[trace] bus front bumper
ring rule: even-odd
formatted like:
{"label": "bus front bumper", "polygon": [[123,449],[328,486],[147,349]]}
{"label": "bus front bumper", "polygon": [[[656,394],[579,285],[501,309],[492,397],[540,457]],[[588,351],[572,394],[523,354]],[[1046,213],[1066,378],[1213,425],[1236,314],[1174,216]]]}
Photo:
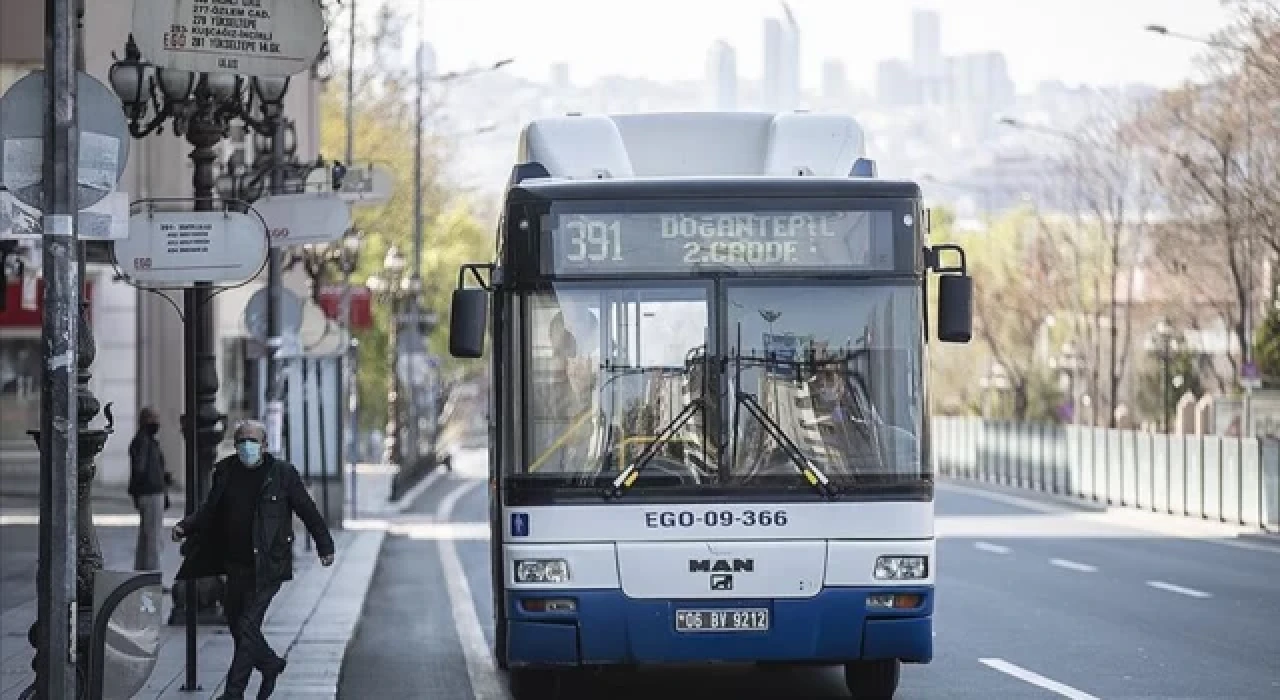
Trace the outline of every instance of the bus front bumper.
{"label": "bus front bumper", "polygon": [[[916,664],[931,662],[933,650],[933,587],[827,587],[812,598],[797,599],[731,600],[657,600],[628,598],[621,590],[542,591],[507,591],[508,622],[507,647],[509,664],[515,667],[678,664],[717,662],[841,663],[858,660],[895,659]],[[768,609],[768,630],[678,631],[676,627],[677,610],[739,610]],[[889,594],[918,596],[919,605],[904,610],[870,607],[868,597]]]}

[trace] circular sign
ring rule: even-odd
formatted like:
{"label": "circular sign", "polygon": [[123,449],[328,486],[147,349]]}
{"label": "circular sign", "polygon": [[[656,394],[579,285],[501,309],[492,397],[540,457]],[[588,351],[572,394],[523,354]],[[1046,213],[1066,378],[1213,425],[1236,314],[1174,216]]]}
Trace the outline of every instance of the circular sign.
{"label": "circular sign", "polygon": [[[77,93],[79,133],[79,147],[77,210],[84,210],[98,203],[114,190],[127,164],[131,138],[121,104],[113,92],[97,79],[84,72],[77,72]],[[45,113],[45,71],[32,72],[12,85],[0,100],[0,180],[17,200],[28,206],[43,210],[43,142]]]}
{"label": "circular sign", "polygon": [[[264,287],[253,294],[246,305],[243,318],[249,334],[260,342],[266,343],[268,339],[267,333],[268,289]],[[280,312],[280,325],[282,335],[296,334],[301,327],[303,315],[303,304],[299,297],[289,289],[282,286],[280,290],[281,297]]]}

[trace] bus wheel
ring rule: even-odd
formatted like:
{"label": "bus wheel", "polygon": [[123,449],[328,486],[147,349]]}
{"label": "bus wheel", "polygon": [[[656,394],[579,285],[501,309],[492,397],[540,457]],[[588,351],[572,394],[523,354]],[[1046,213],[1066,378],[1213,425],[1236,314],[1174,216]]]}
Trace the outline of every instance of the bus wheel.
{"label": "bus wheel", "polygon": [[554,671],[538,669],[514,669],[509,672],[509,687],[514,700],[556,700],[560,693],[560,681],[559,674]]}
{"label": "bus wheel", "polygon": [[855,700],[891,700],[896,690],[900,675],[900,662],[896,660],[852,661],[845,665],[845,677],[847,688]]}

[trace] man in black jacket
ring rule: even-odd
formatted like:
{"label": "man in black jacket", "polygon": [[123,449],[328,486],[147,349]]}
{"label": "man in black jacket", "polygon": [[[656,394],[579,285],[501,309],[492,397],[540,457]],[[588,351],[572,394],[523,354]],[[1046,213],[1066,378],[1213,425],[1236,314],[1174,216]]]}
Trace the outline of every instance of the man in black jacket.
{"label": "man in black jacket", "polygon": [[322,565],[333,565],[335,546],[327,526],[294,466],[265,452],[265,427],[259,421],[244,421],[236,426],[233,439],[238,454],[219,461],[214,467],[209,495],[199,509],[173,527],[174,541],[189,538],[181,550],[185,560],[175,579],[186,580],[218,575],[227,575],[223,608],[236,648],[228,674],[223,700],[241,700],[255,667],[262,675],[258,699],[269,698],[286,664],[270,647],[261,630],[267,609],[282,583],[292,579],[293,532],[292,515],[300,517],[314,541]]}
{"label": "man in black jacket", "polygon": [[139,429],[129,446],[131,470],[128,491],[140,516],[135,556],[135,570],[151,571],[160,569],[159,557],[163,526],[163,515],[168,506],[167,489],[171,478],[165,467],[164,456],[156,436],[160,427],[158,415],[154,409],[148,407],[142,409],[139,416]]}

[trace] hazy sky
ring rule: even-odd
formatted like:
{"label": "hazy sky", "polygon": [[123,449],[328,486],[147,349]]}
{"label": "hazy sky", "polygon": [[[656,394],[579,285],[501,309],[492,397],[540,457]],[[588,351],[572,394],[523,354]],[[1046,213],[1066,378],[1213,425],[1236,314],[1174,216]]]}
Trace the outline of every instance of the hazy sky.
{"label": "hazy sky", "polygon": [[[876,61],[910,55],[910,18],[913,7],[932,8],[941,11],[943,53],[1003,50],[1020,90],[1046,79],[1103,84],[1139,81],[1165,87],[1193,73],[1192,57],[1202,48],[1198,44],[1143,32],[1142,26],[1156,22],[1187,34],[1204,35],[1224,24],[1227,16],[1216,0],[790,0],[801,29],[802,82],[807,86],[817,86],[822,60],[832,57],[845,61],[851,79],[864,88],[871,88]],[[709,43],[721,37],[736,47],[740,77],[759,78],[762,62],[763,18],[782,14],[777,0],[421,0],[427,22],[427,39],[436,47],[439,69],[446,71],[507,57],[518,59],[508,71],[543,80],[552,62],[568,62],[574,83],[587,82],[604,74],[619,74],[663,80],[701,78]],[[412,11],[416,0],[401,0],[405,9]],[[411,43],[416,31],[404,37]]]}

